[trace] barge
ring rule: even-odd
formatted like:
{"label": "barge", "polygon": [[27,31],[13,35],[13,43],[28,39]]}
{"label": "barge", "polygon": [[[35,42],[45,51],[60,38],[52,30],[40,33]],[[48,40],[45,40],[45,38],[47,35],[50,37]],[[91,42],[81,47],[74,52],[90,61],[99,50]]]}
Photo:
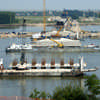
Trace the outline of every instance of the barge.
{"label": "barge", "polygon": [[32,64],[27,64],[27,62],[25,62],[22,64],[19,63],[18,65],[16,61],[14,61],[10,66],[10,68],[6,69],[3,67],[3,63],[1,59],[0,65],[1,63],[0,70],[0,77],[10,77],[8,76],[14,77],[12,76],[16,77],[14,76],[22,77],[26,76],[31,77],[66,77],[64,76],[69,77],[73,77],[80,76],[84,75],[84,72],[88,72],[95,71],[98,69],[96,68],[86,69],[85,66],[86,68],[86,63],[84,63],[83,58],[82,56],[79,61],[79,63],[74,63],[72,59],[69,60],[71,61],[67,64],[66,65],[62,59],[60,63],[61,64],[55,64],[55,61],[53,60],[52,59],[51,64],[46,64],[45,60],[42,60],[41,64],[36,63],[35,59],[34,61],[33,59]]}

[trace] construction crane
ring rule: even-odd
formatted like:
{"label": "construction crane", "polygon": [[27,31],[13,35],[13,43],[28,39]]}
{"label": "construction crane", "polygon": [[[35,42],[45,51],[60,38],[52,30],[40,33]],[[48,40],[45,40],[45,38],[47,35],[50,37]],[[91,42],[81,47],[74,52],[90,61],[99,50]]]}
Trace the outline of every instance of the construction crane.
{"label": "construction crane", "polygon": [[[54,35],[58,37],[59,35],[60,37],[59,33],[63,28],[64,26],[61,26],[59,30],[58,30],[56,35]],[[69,21],[71,19],[69,18],[71,17],[67,18],[64,24],[65,25],[65,23]]]}
{"label": "construction crane", "polygon": [[[46,12],[45,14],[46,9],[45,4],[45,0],[43,0],[43,22],[44,24],[43,31],[46,32]],[[57,47],[62,48],[65,46],[63,44],[56,41],[51,38],[50,40],[56,43],[57,43]],[[62,30],[62,28],[57,32],[58,33]],[[57,35],[58,35],[59,34],[57,34]],[[47,39],[47,36],[46,37]]]}
{"label": "construction crane", "polygon": [[[45,10],[46,12],[45,1],[47,0],[43,0],[43,24],[44,22],[43,29],[44,34],[46,31],[46,15]],[[54,40],[51,38],[50,40],[56,43],[57,43],[57,47],[62,48],[65,46],[61,43],[55,40]],[[59,32],[61,31],[63,27],[61,27],[58,31],[56,35],[59,36]],[[37,41],[37,39],[34,39],[34,41]],[[46,38],[47,40],[47,35]],[[65,22],[66,24],[66,21]]]}
{"label": "construction crane", "polygon": [[[43,33],[46,33],[46,12],[45,14],[46,9],[45,4],[46,6],[45,2],[47,1],[43,0]],[[34,37],[33,41],[37,41],[36,37],[35,39]],[[41,33],[42,33],[42,32],[41,31]],[[47,36],[46,37],[47,39]]]}
{"label": "construction crane", "polygon": [[56,35],[54,36],[59,37],[60,36],[59,33],[62,29],[63,27],[62,25],[59,30],[58,30]]}
{"label": "construction crane", "polygon": [[43,0],[43,22],[44,24],[43,31],[46,32],[46,12],[45,14],[46,9],[45,4],[45,0]]}

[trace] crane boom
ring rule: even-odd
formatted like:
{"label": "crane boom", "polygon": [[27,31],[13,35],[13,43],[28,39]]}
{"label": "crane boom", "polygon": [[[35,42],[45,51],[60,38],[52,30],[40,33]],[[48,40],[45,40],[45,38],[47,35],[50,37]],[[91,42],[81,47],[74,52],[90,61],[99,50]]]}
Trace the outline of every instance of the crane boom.
{"label": "crane boom", "polygon": [[[61,26],[59,30],[58,30],[56,35],[54,36],[59,36],[59,32],[61,31],[64,26]],[[68,20],[67,18],[64,24],[68,21],[69,21],[69,17]]]}
{"label": "crane boom", "polygon": [[56,43],[57,44],[59,45],[56,45],[60,48],[63,48],[65,46],[63,44],[51,38],[50,40]]}
{"label": "crane boom", "polygon": [[45,0],[43,0],[43,21],[44,25],[43,30],[45,33],[46,29],[46,17],[45,14],[46,16],[45,12],[45,8],[46,10],[45,5]]}
{"label": "crane boom", "polygon": [[62,30],[63,26],[61,26],[59,30],[58,30],[56,35],[54,36],[59,36],[59,32]]}

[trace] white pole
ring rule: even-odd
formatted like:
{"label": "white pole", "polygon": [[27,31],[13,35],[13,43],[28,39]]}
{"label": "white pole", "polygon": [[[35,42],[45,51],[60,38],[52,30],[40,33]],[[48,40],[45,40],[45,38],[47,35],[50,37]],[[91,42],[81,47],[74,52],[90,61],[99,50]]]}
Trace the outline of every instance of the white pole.
{"label": "white pole", "polygon": [[77,32],[77,39],[79,39],[79,32]]}
{"label": "white pole", "polygon": [[17,100],[17,96],[16,95],[16,100]]}
{"label": "white pole", "polygon": [[0,61],[0,65],[3,64],[3,59],[1,57]]}
{"label": "white pole", "polygon": [[83,57],[81,57],[81,67],[80,65],[81,69],[80,67],[81,71],[83,71],[84,65],[83,66],[84,60],[83,62]]}

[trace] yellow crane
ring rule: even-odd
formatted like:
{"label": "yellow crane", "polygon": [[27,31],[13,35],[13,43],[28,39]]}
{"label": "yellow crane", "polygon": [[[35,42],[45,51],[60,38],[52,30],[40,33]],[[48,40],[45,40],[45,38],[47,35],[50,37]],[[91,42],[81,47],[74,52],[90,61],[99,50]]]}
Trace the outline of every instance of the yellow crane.
{"label": "yellow crane", "polygon": [[[43,23],[44,23],[43,27],[43,31],[46,32],[46,17],[45,8],[46,10],[45,5],[45,0],[43,0]],[[57,47],[62,48],[65,46],[61,43],[55,40],[54,40],[51,38],[50,40],[56,43],[57,43]],[[56,35],[59,36],[59,32],[62,30],[63,26],[58,30],[58,31]],[[37,39],[34,39],[34,41],[37,41]],[[47,36],[46,37],[47,39]]]}
{"label": "yellow crane", "polygon": [[[45,0],[43,0],[43,31],[45,34],[46,30],[46,16],[45,11],[46,9],[45,4]],[[35,39],[34,37],[33,41],[37,41],[36,37]],[[47,39],[47,36],[46,37]]]}
{"label": "yellow crane", "polygon": [[[58,44],[57,47],[62,48],[64,48],[64,45],[61,43],[51,38],[50,40]],[[64,26],[61,26],[59,30],[58,30],[56,35],[55,36],[59,37],[60,36],[59,33],[62,29]],[[64,24],[68,21],[69,23],[70,18],[70,16],[65,22]]]}
{"label": "yellow crane", "polygon": [[[54,36],[58,36],[56,37],[60,36],[59,33],[63,28],[65,26],[61,26],[59,30],[58,30],[56,35]],[[64,24],[68,21],[69,23],[70,21],[70,17],[67,19],[66,20]]]}
{"label": "yellow crane", "polygon": [[[62,48],[64,48],[64,45],[61,43],[51,38],[50,40],[56,43],[57,43],[57,47]],[[53,47],[53,46],[52,45],[52,47]]]}
{"label": "yellow crane", "polygon": [[59,30],[57,32],[55,36],[59,37],[60,36],[59,33],[62,29],[63,27],[62,25]]}

